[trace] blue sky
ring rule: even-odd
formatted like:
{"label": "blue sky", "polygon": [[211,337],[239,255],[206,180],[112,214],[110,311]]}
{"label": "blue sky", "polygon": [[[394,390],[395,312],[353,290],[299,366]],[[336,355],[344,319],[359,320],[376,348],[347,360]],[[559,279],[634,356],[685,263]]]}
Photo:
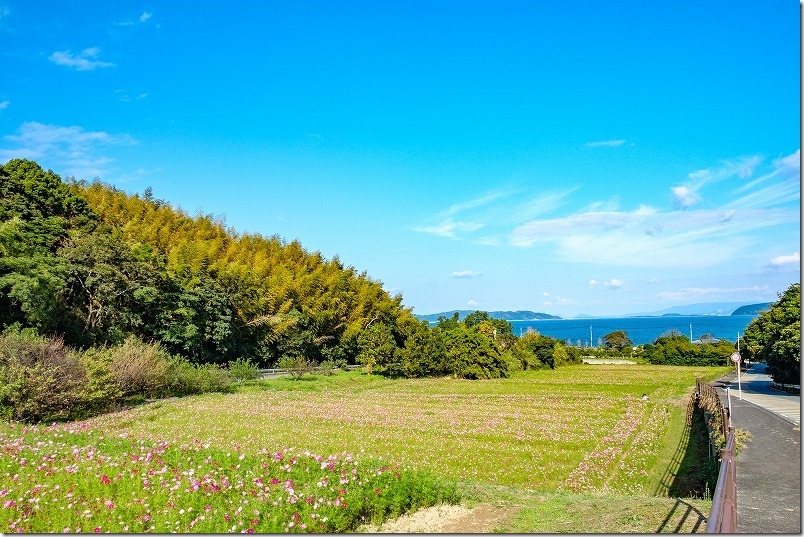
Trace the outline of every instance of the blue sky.
{"label": "blue sky", "polygon": [[235,231],[277,235],[367,272],[419,314],[458,309],[531,310],[560,315],[617,315],[700,302],[769,302],[800,278],[800,5],[792,1],[632,2],[552,1],[256,2],[69,2],[0,0],[0,164],[14,157],[29,157],[65,176],[102,180],[134,194],[152,186],[155,195],[189,212],[222,215]]}

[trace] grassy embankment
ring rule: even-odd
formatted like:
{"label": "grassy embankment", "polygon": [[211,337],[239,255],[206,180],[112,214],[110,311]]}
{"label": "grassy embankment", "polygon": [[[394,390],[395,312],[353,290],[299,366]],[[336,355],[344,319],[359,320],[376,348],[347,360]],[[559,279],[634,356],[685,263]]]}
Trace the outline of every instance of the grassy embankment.
{"label": "grassy embankment", "polygon": [[683,400],[698,376],[710,380],[722,374],[722,368],[699,368],[613,365],[564,367],[553,371],[531,371],[504,380],[466,381],[451,379],[390,380],[354,372],[295,380],[285,378],[255,382],[233,394],[196,396],[160,402],[81,422],[44,426],[0,425],[0,528],[5,532],[24,531],[201,532],[250,531],[354,531],[365,518],[378,522],[413,508],[441,502],[487,503],[505,508],[507,515],[496,529],[508,532],[609,532],[702,531],[710,501],[667,497],[687,451]]}

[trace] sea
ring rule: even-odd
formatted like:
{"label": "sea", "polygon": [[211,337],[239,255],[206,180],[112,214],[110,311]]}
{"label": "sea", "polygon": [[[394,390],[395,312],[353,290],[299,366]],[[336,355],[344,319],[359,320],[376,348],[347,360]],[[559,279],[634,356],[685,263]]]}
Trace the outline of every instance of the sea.
{"label": "sea", "polygon": [[573,346],[589,346],[590,338],[594,347],[602,345],[603,336],[613,331],[624,330],[635,345],[653,343],[657,338],[674,330],[687,337],[695,340],[706,334],[710,334],[716,338],[736,342],[738,337],[742,337],[747,326],[757,316],[751,315],[743,315],[719,316],[715,315],[695,316],[678,316],[603,318],[559,319],[520,321],[510,321],[513,327],[513,333],[518,336],[523,335],[530,327],[542,334],[553,337],[565,342],[569,339]]}

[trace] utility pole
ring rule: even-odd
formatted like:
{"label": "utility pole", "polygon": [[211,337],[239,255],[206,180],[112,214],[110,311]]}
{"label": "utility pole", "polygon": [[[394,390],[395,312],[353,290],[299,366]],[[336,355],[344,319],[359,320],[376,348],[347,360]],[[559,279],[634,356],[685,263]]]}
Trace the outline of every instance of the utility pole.
{"label": "utility pole", "polygon": [[690,342],[694,341],[693,340],[693,334],[692,325],[690,322]]}
{"label": "utility pole", "polygon": [[592,329],[592,325],[590,325],[590,348],[593,348],[593,344]]}

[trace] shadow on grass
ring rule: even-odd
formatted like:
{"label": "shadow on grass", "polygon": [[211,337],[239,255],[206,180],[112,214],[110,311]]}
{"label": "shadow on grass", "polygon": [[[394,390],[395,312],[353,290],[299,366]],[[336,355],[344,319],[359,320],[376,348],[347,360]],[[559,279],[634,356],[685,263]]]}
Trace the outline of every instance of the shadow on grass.
{"label": "shadow on grass", "polygon": [[[699,509],[687,502],[681,499],[677,499],[665,518],[657,529],[655,533],[677,533],[681,532],[690,516],[697,518],[694,523],[691,530],[684,530],[685,533],[698,533],[701,528],[707,523],[707,515],[703,514]],[[677,513],[680,507],[681,512]]]}
{"label": "shadow on grass", "polygon": [[711,454],[709,447],[709,438],[703,410],[695,406],[689,406],[687,424],[672,459],[655,492],[658,495],[664,495],[677,499],[656,532],[678,532],[691,515],[698,518],[692,531],[696,532],[701,526],[706,524],[708,516],[692,505],[684,501],[684,498],[710,498],[716,484],[717,466],[716,456]]}

